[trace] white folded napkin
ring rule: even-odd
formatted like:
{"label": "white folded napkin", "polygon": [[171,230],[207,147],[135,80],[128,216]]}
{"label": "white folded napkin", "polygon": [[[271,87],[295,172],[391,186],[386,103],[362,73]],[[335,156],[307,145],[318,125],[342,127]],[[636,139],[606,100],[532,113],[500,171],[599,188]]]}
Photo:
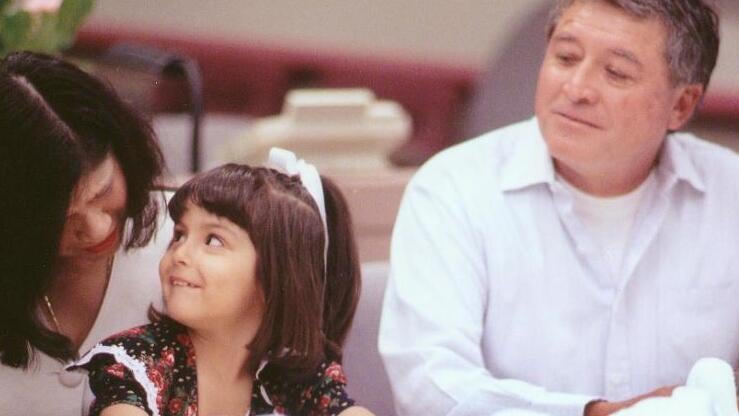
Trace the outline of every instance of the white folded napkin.
{"label": "white folded napkin", "polygon": [[[702,358],[695,363],[688,376],[686,384],[675,389],[670,397],[658,397],[642,400],[633,406],[616,413],[612,416],[738,416],[736,390],[733,369],[728,363],[716,358]],[[521,409],[507,409],[494,413],[494,416],[548,416],[542,413]]]}
{"label": "white folded napkin", "polygon": [[696,362],[689,374],[686,384],[675,389],[670,397],[660,397],[647,399],[640,402],[631,407],[618,412],[613,416],[653,416],[658,415],[681,416],[739,416],[733,370],[730,365],[720,359],[712,358],[703,358]]}

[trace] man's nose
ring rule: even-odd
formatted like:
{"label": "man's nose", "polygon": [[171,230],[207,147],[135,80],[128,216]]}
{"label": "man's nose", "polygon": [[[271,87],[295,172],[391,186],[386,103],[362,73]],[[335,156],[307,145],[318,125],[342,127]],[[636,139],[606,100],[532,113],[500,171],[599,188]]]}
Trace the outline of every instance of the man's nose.
{"label": "man's nose", "polygon": [[595,71],[590,65],[584,63],[573,69],[563,86],[563,91],[566,96],[572,103],[579,104],[591,104],[596,102],[598,98],[597,82],[594,75]]}

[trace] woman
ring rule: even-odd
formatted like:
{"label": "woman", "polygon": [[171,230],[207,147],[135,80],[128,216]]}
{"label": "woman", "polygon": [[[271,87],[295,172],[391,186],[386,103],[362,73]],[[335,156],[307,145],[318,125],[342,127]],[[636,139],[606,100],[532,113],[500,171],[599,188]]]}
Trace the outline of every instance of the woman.
{"label": "woman", "polygon": [[146,321],[146,311],[151,302],[160,300],[161,294],[156,275],[156,264],[170,236],[158,231],[161,193],[152,190],[162,171],[162,158],[149,125],[119,99],[109,87],[72,65],[56,58],[27,52],[9,54],[0,64],[0,231],[0,415],[80,415],[85,384],[82,376],[63,372],[63,366],[107,335]]}

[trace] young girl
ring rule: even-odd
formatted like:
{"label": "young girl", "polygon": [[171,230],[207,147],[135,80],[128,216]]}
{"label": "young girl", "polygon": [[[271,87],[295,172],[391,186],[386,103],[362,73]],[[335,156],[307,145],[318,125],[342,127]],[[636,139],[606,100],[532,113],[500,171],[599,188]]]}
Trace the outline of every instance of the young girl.
{"label": "young girl", "polygon": [[274,148],[269,160],[287,174],[269,168],[230,164],[196,176],[180,188],[167,205],[176,226],[173,238],[160,263],[160,275],[166,314],[153,312],[151,324],[126,331],[102,341],[70,368],[88,370],[90,387],[95,397],[90,407],[91,415],[246,415],[273,414],[306,415],[366,415],[370,412],[355,406],[344,390],[345,380],[340,364],[342,347],[358,302],[360,275],[348,209],[335,184],[319,176],[314,167],[296,159],[292,153]]}

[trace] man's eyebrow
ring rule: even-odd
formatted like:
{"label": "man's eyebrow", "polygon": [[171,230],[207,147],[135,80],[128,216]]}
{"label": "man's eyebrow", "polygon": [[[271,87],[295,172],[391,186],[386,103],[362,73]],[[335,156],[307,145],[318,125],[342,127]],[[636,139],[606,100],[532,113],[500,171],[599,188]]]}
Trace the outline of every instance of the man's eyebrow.
{"label": "man's eyebrow", "polygon": [[565,32],[566,33],[558,33],[553,36],[552,37],[552,41],[574,42],[576,42],[576,37],[570,34]]}

